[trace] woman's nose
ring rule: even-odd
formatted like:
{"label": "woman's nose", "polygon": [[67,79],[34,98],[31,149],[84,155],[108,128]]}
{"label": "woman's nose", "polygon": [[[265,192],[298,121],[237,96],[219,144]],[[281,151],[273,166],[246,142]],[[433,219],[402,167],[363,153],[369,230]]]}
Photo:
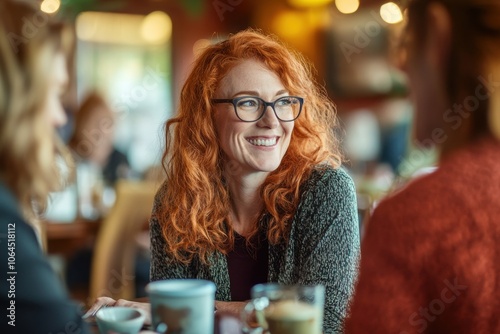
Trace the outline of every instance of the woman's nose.
{"label": "woman's nose", "polygon": [[58,105],[58,106],[53,108],[51,112],[51,121],[52,125],[56,128],[63,126],[67,121],[67,116],[62,105]]}
{"label": "woman's nose", "polygon": [[275,112],[271,106],[266,106],[266,108],[262,117],[258,122],[259,126],[273,128],[277,127],[279,124],[279,120],[276,116]]}

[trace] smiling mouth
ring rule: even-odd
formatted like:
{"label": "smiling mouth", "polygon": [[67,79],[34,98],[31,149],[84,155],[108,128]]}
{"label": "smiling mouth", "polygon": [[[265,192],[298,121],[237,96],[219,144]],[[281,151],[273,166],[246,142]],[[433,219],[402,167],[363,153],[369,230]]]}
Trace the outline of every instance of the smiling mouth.
{"label": "smiling mouth", "polygon": [[274,137],[272,138],[262,138],[258,139],[258,138],[247,139],[248,142],[255,146],[263,146],[268,147],[276,145],[277,141],[278,141],[278,137]]}

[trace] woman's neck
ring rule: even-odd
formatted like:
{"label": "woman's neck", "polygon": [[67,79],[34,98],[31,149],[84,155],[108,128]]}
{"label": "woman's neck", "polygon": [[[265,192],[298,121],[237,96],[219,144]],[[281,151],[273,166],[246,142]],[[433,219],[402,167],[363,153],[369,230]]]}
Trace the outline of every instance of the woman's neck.
{"label": "woman's neck", "polygon": [[251,173],[253,174],[243,176],[239,175],[233,175],[226,178],[229,189],[231,201],[230,218],[230,222],[234,230],[240,235],[245,236],[249,234],[254,228],[257,220],[263,208],[263,201],[260,194],[260,188],[268,174],[269,173]]}

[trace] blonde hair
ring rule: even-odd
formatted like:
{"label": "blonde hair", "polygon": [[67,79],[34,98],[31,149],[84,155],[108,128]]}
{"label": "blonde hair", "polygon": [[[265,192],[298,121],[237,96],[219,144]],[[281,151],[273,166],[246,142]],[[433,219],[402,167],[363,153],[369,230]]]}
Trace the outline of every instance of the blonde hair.
{"label": "blonde hair", "polygon": [[30,216],[42,211],[46,205],[48,193],[57,189],[61,181],[55,161],[56,153],[68,160],[67,151],[53,129],[49,127],[45,113],[40,106],[44,105],[47,94],[47,82],[51,69],[48,65],[57,52],[62,52],[69,45],[69,34],[64,25],[52,22],[47,16],[45,24],[41,24],[40,15],[45,15],[25,2],[2,0],[0,4],[0,157],[0,178],[17,198],[25,215]]}
{"label": "blonde hair", "polygon": [[[166,149],[162,158],[167,175],[161,209],[155,215],[161,226],[166,245],[166,252],[173,260],[186,263],[197,257],[205,264],[209,253],[216,251],[227,253],[233,246],[233,232],[231,224],[227,224],[230,206],[230,193],[223,180],[224,155],[221,149],[215,128],[214,109],[211,100],[223,77],[235,66],[245,59],[255,59],[263,63],[278,76],[290,94],[303,97],[305,101],[302,113],[296,121],[289,147],[279,167],[268,176],[260,190],[265,212],[269,214],[268,239],[270,243],[276,244],[286,237],[288,223],[292,218],[298,205],[302,184],[308,177],[314,166],[324,162],[336,167],[341,163],[339,144],[334,134],[337,124],[335,107],[328,97],[324,89],[315,82],[312,67],[300,54],[286,47],[274,37],[252,30],[246,30],[230,36],[227,40],[208,47],[199,55],[181,93],[180,106],[177,116],[166,123]],[[257,233],[257,223],[252,234]]]}

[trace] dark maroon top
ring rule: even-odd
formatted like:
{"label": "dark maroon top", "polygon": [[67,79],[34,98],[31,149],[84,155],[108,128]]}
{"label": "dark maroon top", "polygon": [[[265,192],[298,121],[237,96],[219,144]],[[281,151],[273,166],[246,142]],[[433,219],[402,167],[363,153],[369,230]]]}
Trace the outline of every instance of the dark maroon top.
{"label": "dark maroon top", "polygon": [[235,232],[235,240],[234,249],[227,254],[227,259],[230,282],[231,298],[232,301],[243,301],[251,299],[250,292],[252,287],[257,284],[267,282],[268,272],[268,242],[264,231],[255,238],[249,248],[245,238]]}

